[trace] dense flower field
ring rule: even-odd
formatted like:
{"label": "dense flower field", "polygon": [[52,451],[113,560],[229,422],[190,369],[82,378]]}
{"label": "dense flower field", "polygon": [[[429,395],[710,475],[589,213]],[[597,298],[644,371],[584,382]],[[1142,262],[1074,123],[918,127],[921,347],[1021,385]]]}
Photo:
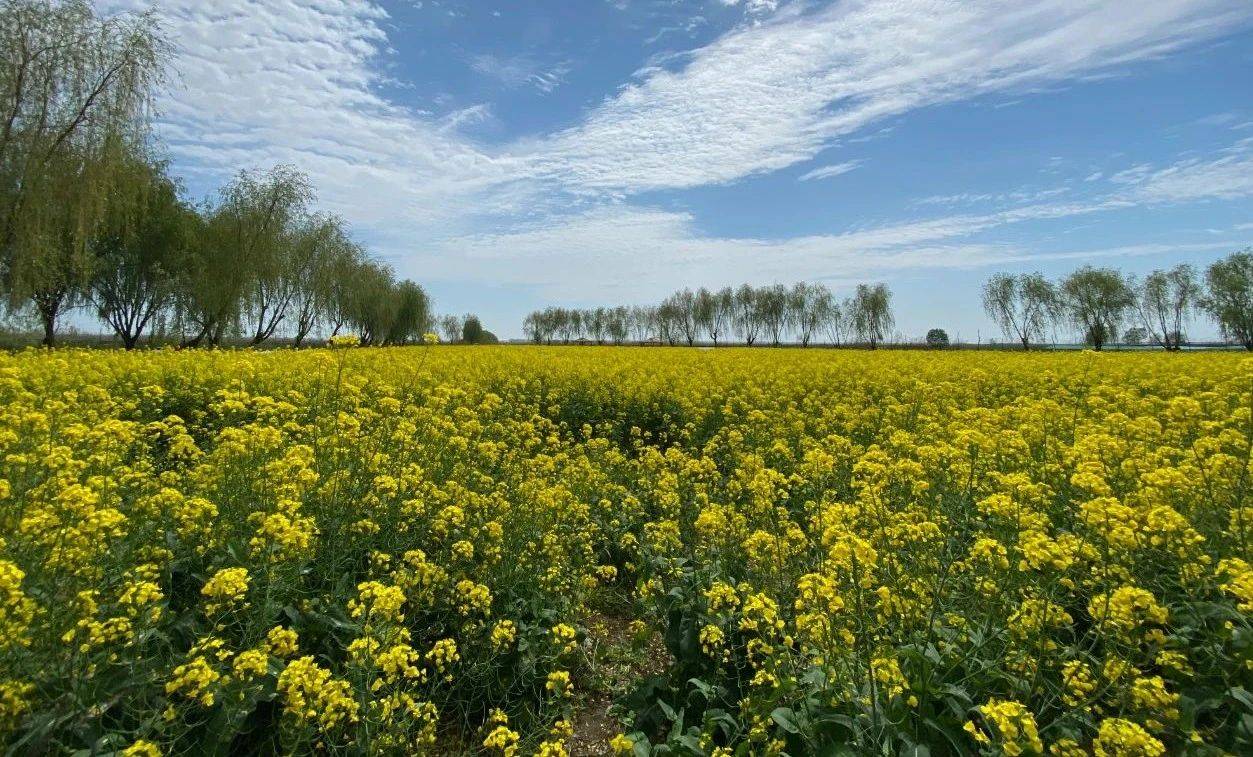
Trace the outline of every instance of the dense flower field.
{"label": "dense flower field", "polygon": [[620,691],[621,734],[598,742],[593,753],[728,754],[1246,754],[1253,750],[1253,503],[1250,499],[1253,361],[1235,355],[932,353],[818,351],[419,347],[288,352],[24,352],[0,360],[0,740],[14,753],[226,754],[231,753],[566,753],[597,674],[592,619],[620,623],[637,642],[660,633],[665,663]]}

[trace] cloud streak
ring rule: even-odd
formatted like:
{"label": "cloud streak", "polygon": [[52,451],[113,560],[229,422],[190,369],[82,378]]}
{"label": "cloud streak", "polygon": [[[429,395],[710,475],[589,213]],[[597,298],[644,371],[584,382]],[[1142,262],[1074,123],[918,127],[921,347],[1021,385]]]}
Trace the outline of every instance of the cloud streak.
{"label": "cloud streak", "polygon": [[831,178],[845,174],[854,170],[862,164],[863,160],[853,160],[845,162],[826,166],[814,169],[797,178],[801,181],[807,181]]}
{"label": "cloud streak", "polygon": [[[593,198],[725,183],[807,161],[836,139],[915,108],[1085,75],[1215,37],[1253,19],[1253,7],[1243,0],[1158,0],[1128,15],[1121,0],[1040,0],[1023,6],[995,0],[850,0],[818,8],[788,5],[760,24],[740,28],[689,54],[679,70],[654,69],[590,111],[581,123],[556,133],[490,150],[461,135],[456,128],[471,119],[438,120],[394,105],[377,94],[388,46],[385,11],[371,0],[323,0],[307,3],[247,0],[166,0],[160,9],[177,36],[183,85],[165,101],[165,135],[179,161],[191,170],[216,175],[239,166],[294,161],[313,174],[331,207],[362,223],[402,222],[414,227],[455,221],[453,207],[507,213],[518,208],[516,200],[564,191]],[[479,56],[474,67],[500,79],[551,90],[561,75],[540,71],[531,63]],[[105,9],[139,9],[147,0],[100,0]],[[834,177],[839,166],[808,172],[807,179]]]}
{"label": "cloud streak", "polygon": [[[457,125],[480,118],[487,110],[468,110],[453,114],[451,120],[431,118],[392,104],[378,94],[387,48],[385,11],[369,0],[319,0],[307,3],[259,2],[252,0],[163,0],[159,10],[176,43],[178,83],[161,103],[161,134],[183,173],[204,183],[216,183],[239,168],[285,162],[296,164],[314,178],[323,205],[362,226],[377,227],[399,223],[414,231],[457,223],[467,214],[448,198],[473,199],[490,210],[494,201],[508,203],[509,189],[517,174],[507,157],[490,154],[457,133]],[[107,0],[105,10],[142,10],[148,0]]]}
{"label": "cloud streak", "polygon": [[1113,199],[1082,203],[1055,203],[1016,208],[985,214],[964,214],[841,233],[778,239],[716,237],[702,234],[691,214],[623,205],[602,207],[561,219],[546,219],[509,232],[472,235],[450,240],[431,255],[432,274],[456,280],[488,268],[501,282],[539,288],[545,295],[565,300],[604,297],[607,292],[628,291],[648,299],[680,285],[727,285],[745,281],[764,282],[794,278],[800,270],[809,278],[844,279],[866,275],[883,275],[908,269],[971,268],[1026,259],[1027,255],[1017,247],[962,241],[982,232],[1019,223],[1090,215],[1134,206],[1130,201]]}
{"label": "cloud streak", "polygon": [[808,160],[839,137],[918,108],[1100,73],[1227,33],[1250,20],[1253,10],[1245,0],[1155,0],[1128,14],[1124,0],[1040,0],[1022,5],[995,0],[848,0],[810,12],[798,6],[782,9],[764,23],[737,30],[693,53],[681,70],[655,70],[600,105],[579,125],[526,148],[542,172],[577,190],[628,193],[726,183]]}
{"label": "cloud streak", "polygon": [[565,77],[570,71],[570,63],[561,63],[546,67],[529,57],[522,55],[503,57],[490,54],[479,54],[471,57],[470,66],[474,71],[497,80],[509,87],[531,86],[545,94],[551,93],[564,83]]}
{"label": "cloud streak", "polygon": [[1133,186],[1133,196],[1151,203],[1176,203],[1210,199],[1235,199],[1253,196],[1253,139],[1245,139],[1211,159],[1195,158],[1179,162],[1161,169],[1143,166],[1122,177],[1121,182]]}

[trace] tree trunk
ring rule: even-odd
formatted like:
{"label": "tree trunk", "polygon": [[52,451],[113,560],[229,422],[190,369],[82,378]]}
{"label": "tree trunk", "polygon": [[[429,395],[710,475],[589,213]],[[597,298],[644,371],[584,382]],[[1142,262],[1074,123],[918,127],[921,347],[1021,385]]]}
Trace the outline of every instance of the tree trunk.
{"label": "tree trunk", "polygon": [[184,337],[180,344],[180,349],[195,348],[199,346],[204,340],[206,333],[205,329],[202,328],[194,337]]}
{"label": "tree trunk", "polygon": [[208,334],[208,346],[214,348],[219,347],[224,336],[226,325],[224,321],[214,327]]}
{"label": "tree trunk", "polygon": [[41,295],[34,298],[37,311],[44,331],[44,335],[41,344],[46,347],[54,347],[56,339],[55,329],[57,317],[59,313],[61,300],[59,297]]}

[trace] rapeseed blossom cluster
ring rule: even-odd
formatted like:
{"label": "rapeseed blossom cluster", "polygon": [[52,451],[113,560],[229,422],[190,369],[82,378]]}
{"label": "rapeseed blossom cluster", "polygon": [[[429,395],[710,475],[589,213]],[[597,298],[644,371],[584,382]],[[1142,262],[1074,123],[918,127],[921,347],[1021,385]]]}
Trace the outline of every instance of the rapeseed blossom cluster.
{"label": "rapeseed blossom cluster", "polygon": [[605,685],[595,625],[610,620],[653,647],[618,691],[622,731],[594,746],[599,753],[739,754],[894,753],[1056,755],[1244,754],[1253,749],[1253,454],[1253,360],[1229,354],[1147,355],[517,348],[360,348],[340,337],[325,348],[292,353],[32,351],[0,356],[0,742],[13,751],[125,753],[568,754],[579,742],[580,713]]}

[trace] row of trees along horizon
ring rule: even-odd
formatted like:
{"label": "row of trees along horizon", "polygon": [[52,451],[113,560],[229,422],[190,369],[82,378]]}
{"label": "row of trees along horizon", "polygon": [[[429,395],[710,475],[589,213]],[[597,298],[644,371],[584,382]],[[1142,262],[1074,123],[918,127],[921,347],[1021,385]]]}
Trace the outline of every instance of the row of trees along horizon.
{"label": "row of trees along horizon", "polygon": [[[1207,266],[1202,278],[1189,263],[1151,272],[1142,279],[1113,269],[1085,266],[1054,282],[1039,273],[996,273],[982,286],[983,309],[1009,342],[1025,348],[1046,343],[1056,328],[1071,329],[1083,342],[1099,350],[1110,344],[1154,344],[1174,352],[1187,344],[1186,328],[1195,316],[1211,317],[1225,340],[1253,351],[1253,251],[1236,252]],[[818,343],[833,345],[856,344],[874,348],[887,339],[895,325],[891,292],[885,284],[858,284],[851,296],[840,302],[824,284],[800,282],[789,287],[784,285],[683,289],[652,306],[577,308],[552,307],[527,314],[522,328],[527,339],[538,344],[582,342],[687,345],[710,342],[715,346],[734,340],[746,345],[795,343],[805,347]],[[924,342],[931,347],[949,346],[949,336],[943,328],[929,329]]]}
{"label": "row of trees along horizon", "polygon": [[332,335],[350,329],[365,343],[402,344],[421,337],[432,325],[431,301],[419,284],[401,279],[352,239],[343,219],[314,211],[314,192],[308,177],[291,166],[242,170],[212,198],[197,204],[186,199],[152,135],[155,96],[166,86],[171,47],[154,13],[99,16],[86,0],[6,0],[0,4],[0,90],[6,94],[0,106],[0,279],[8,322],[41,328],[44,344],[52,345],[65,314],[81,308],[107,324],[127,349],[147,335],[153,340],[213,346],[230,339],[257,346],[278,335],[299,345],[315,334]]}

